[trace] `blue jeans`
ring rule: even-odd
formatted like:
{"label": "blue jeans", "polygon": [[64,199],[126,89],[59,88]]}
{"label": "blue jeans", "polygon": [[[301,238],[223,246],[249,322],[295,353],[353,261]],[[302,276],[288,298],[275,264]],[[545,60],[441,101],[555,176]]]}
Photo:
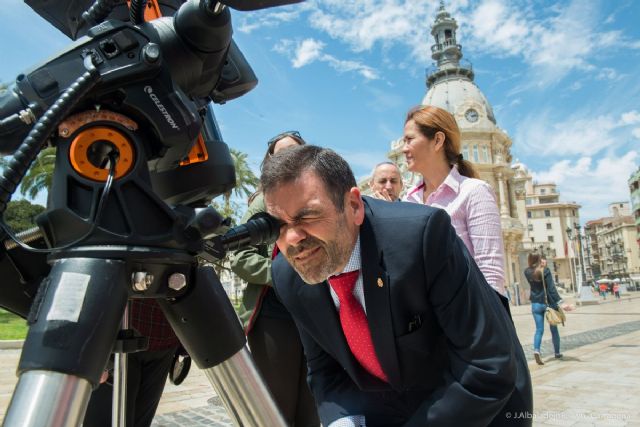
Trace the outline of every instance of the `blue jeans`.
{"label": "blue jeans", "polygon": [[[536,327],[536,330],[534,336],[534,343],[533,347],[535,352],[540,352],[540,348],[543,334],[545,321],[544,317],[547,306],[545,304],[537,303],[531,303],[532,311]],[[551,336],[555,354],[560,354],[560,338],[557,326],[550,326]]]}

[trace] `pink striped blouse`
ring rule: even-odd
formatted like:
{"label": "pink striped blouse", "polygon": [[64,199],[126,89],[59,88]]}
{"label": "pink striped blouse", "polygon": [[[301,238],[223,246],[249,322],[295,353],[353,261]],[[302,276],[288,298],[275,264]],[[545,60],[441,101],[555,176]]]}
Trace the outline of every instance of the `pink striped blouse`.
{"label": "pink striped blouse", "polygon": [[[427,198],[426,205],[444,209],[451,217],[452,224],[490,285],[501,294],[505,295],[504,249],[499,211],[495,194],[490,185],[484,181],[463,176],[458,172],[457,167],[453,167],[443,183]],[[423,203],[423,197],[425,185],[424,181],[409,190],[402,200],[415,203]]]}

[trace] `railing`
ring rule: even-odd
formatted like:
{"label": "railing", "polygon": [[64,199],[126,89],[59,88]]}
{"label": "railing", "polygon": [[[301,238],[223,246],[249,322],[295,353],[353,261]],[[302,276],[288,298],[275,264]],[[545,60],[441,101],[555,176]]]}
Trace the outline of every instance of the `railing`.
{"label": "railing", "polygon": [[[456,69],[466,71],[465,75],[466,74],[473,76],[473,66],[469,61],[465,59],[461,59],[457,65]],[[425,69],[425,75],[427,79],[431,76],[441,71],[444,73],[451,72],[451,69],[441,70],[435,63]]]}
{"label": "railing", "polygon": [[438,43],[431,46],[431,51],[434,52],[442,50],[449,47],[456,47],[461,50],[461,45],[456,43],[454,39],[448,39],[450,40],[446,40],[442,43]]}

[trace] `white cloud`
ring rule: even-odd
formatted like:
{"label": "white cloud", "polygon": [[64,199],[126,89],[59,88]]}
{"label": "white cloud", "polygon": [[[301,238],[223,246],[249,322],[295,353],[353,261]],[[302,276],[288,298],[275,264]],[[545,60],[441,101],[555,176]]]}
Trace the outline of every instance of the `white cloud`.
{"label": "white cloud", "polygon": [[607,216],[607,204],[619,200],[629,200],[629,195],[627,181],[629,177],[637,168],[639,154],[635,151],[631,151],[622,156],[608,156],[595,158],[591,157],[582,157],[574,161],[566,160],[561,160],[552,165],[549,169],[533,173],[534,179],[544,183],[550,181],[557,183],[562,201],[577,201],[582,207],[580,212],[582,222]]}
{"label": "white cloud", "polygon": [[[608,48],[618,49],[640,47],[640,41],[630,39],[620,31],[603,29],[600,3],[571,0],[567,3],[553,6],[541,13],[542,8],[535,8],[526,0],[482,0],[478,2],[463,0],[452,0],[446,4],[447,11],[459,22],[458,39],[466,52],[471,51],[502,57],[518,57],[531,68],[529,78],[522,90],[549,85],[556,82],[573,70],[587,72],[599,79],[616,79],[622,76],[613,68],[600,69],[592,62],[595,55]],[[260,26],[269,26],[306,17],[312,29],[343,43],[354,53],[378,51],[382,53],[385,66],[402,69],[406,62],[428,64],[431,60],[429,46],[435,42],[429,31],[438,9],[438,2],[431,0],[361,0],[357,1],[327,0],[310,0],[300,5],[295,5],[283,12],[270,12],[243,22],[248,31]],[[370,73],[371,68],[360,67],[357,72],[369,79],[378,78]],[[327,63],[336,54],[323,45]],[[349,64],[334,63],[334,69],[349,69]],[[387,53],[392,51],[395,59],[389,62]],[[398,55],[397,49],[403,49],[403,54]]]}
{"label": "white cloud", "polygon": [[412,57],[427,61],[429,56],[428,46],[432,39],[429,34],[430,28],[430,23],[435,15],[437,3],[427,0],[394,0],[345,2],[332,0],[328,0],[321,2],[317,2],[315,10],[309,15],[309,21],[312,27],[325,33],[332,38],[346,43],[355,52],[369,51],[375,48],[381,47],[385,49],[401,45],[409,49]]}
{"label": "white cloud", "polygon": [[583,114],[577,114],[562,121],[555,121],[553,115],[548,111],[527,117],[516,131],[516,140],[518,144],[525,152],[543,155],[577,155],[590,156],[618,142],[636,131],[628,130],[629,126],[640,122],[640,114],[635,109],[617,116],[613,114],[590,116]]}
{"label": "white cloud", "polygon": [[267,9],[260,11],[256,11],[249,13],[244,13],[234,14],[234,20],[238,19],[234,26],[234,29],[243,33],[248,34],[258,29],[265,28],[274,28],[284,23],[292,22],[298,20],[304,13],[310,9],[311,5],[305,3],[289,6],[285,6],[272,9]]}
{"label": "white cloud", "polygon": [[[558,80],[574,69],[593,71],[598,70],[590,62],[592,55],[606,48],[628,42],[620,31],[601,31],[601,20],[597,3],[573,0],[565,7],[558,6],[554,9],[555,15],[545,18],[536,16],[519,2],[500,0],[484,0],[476,9],[471,11],[468,17],[469,31],[464,34],[469,37],[469,44],[480,51],[488,51],[496,55],[520,57],[533,68],[536,75],[536,86],[543,86]],[[612,78],[610,72],[603,77]]]}
{"label": "white cloud", "polygon": [[310,38],[304,40],[297,46],[294,57],[292,61],[293,68],[299,68],[303,66],[313,62],[321,57],[322,51],[325,45],[321,42]]}
{"label": "white cloud", "polygon": [[523,15],[515,9],[511,10],[500,0],[486,0],[473,12],[469,18],[470,30],[468,34],[486,44],[488,49],[495,51],[502,51],[511,55],[517,55],[522,53],[524,48],[528,44],[527,39],[531,31],[531,27]]}
{"label": "white cloud", "polygon": [[640,127],[638,128],[634,128],[632,131],[632,135],[636,138],[640,140]]}
{"label": "white cloud", "polygon": [[621,121],[620,121],[622,125],[632,125],[638,123],[640,123],[640,113],[636,110],[632,110],[621,115]]}
{"label": "white cloud", "polygon": [[603,68],[602,68],[596,77],[596,79],[601,80],[616,80],[622,77],[617,71],[611,68],[607,67]]}
{"label": "white cloud", "polygon": [[325,45],[323,42],[310,38],[308,38],[302,41],[281,40],[275,45],[273,49],[280,53],[290,57],[293,68],[300,68],[316,61],[324,62],[334,69],[339,72],[356,72],[368,80],[374,80],[379,78],[379,74],[375,69],[355,60],[347,60],[339,59],[332,55],[323,53]]}
{"label": "white cloud", "polygon": [[578,81],[575,82],[571,84],[570,89],[574,91],[578,90],[582,88],[582,83]]}

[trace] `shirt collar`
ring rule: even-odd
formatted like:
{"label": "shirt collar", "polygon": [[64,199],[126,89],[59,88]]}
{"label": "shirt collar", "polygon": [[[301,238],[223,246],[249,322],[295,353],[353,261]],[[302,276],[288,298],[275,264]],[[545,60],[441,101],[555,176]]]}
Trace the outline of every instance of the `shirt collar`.
{"label": "shirt collar", "polygon": [[360,237],[358,233],[358,237],[356,243],[352,252],[349,260],[340,274],[358,270],[361,268],[361,258],[360,241]]}
{"label": "shirt collar", "polygon": [[[456,194],[459,193],[460,187],[460,183],[465,179],[459,172],[455,164],[451,169],[449,173],[441,185],[445,185],[455,192]],[[420,183],[411,189],[409,191],[405,197],[405,199],[409,200],[413,199],[418,200],[421,204],[423,199],[423,194],[425,187],[424,178]]]}
{"label": "shirt collar", "polygon": [[451,168],[450,172],[444,180],[443,184],[448,186],[450,188],[457,194],[460,188],[460,184],[464,178],[459,172],[456,165]]}

